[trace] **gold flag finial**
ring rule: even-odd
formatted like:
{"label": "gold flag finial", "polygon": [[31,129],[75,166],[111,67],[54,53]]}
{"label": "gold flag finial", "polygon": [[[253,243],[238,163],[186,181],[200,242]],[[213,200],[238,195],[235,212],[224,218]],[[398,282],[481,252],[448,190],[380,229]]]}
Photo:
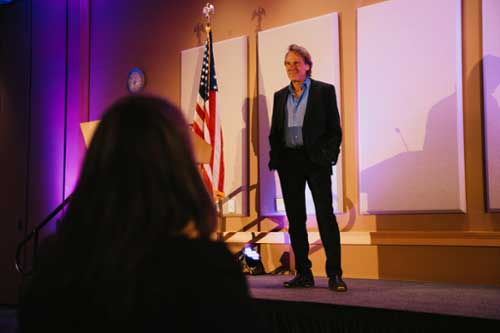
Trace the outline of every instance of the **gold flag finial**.
{"label": "gold flag finial", "polygon": [[207,3],[203,9],[202,12],[205,17],[207,21],[207,26],[210,26],[210,23],[211,15],[213,15],[215,11],[215,8],[213,4],[209,3]]}

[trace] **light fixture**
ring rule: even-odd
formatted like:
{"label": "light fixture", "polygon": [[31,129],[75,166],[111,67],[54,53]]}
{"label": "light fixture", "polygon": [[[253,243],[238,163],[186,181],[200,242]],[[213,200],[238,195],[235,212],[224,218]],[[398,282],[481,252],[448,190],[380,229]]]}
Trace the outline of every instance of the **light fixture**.
{"label": "light fixture", "polygon": [[245,274],[254,275],[259,275],[266,274],[262,263],[260,259],[260,254],[256,251],[249,244],[243,248],[238,258],[243,271]]}

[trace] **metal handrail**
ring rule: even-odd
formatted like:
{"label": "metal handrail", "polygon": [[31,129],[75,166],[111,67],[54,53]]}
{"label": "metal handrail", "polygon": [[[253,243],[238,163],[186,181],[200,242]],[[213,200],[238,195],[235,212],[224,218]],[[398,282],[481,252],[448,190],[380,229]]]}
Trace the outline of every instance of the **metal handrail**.
{"label": "metal handrail", "polygon": [[[49,223],[67,204],[71,200],[72,195],[70,195],[58,206],[38,225],[19,243],[16,250],[15,261],[15,266],[17,271],[22,274],[26,276],[31,274],[36,264],[37,250],[39,237],[39,233],[43,227]],[[25,271],[20,262],[21,253],[23,249],[31,239],[34,239],[33,254],[32,271]]]}

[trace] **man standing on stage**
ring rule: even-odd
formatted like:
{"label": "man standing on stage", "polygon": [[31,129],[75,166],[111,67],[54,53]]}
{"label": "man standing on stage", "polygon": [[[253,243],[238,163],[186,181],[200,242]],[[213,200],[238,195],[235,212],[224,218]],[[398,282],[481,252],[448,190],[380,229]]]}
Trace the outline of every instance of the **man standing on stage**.
{"label": "man standing on stage", "polygon": [[306,224],[305,186],[307,182],[312,194],[320,236],[326,255],[326,272],[329,278],[329,289],[340,292],[347,291],[347,286],[342,279],[340,233],[333,210],[331,186],[332,165],[336,164],[340,148],[342,135],[334,85],[311,79],[312,61],[309,52],[303,47],[293,44],[288,47],[284,63],[291,84],[274,93],[273,111],[271,131],[269,136],[270,148],[269,170],[277,170],[279,177],[288,220],[291,243],[295,258],[297,274],[293,279],[284,283],[285,288],[314,287],[314,279],[311,269],[312,264],[308,257],[309,245]]}

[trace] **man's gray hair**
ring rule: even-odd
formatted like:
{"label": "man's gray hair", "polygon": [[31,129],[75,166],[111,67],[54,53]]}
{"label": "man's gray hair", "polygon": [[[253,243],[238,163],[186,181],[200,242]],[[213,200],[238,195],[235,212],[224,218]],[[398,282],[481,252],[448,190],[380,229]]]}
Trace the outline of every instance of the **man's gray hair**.
{"label": "man's gray hair", "polygon": [[292,44],[288,46],[288,50],[285,56],[290,52],[294,52],[303,58],[304,63],[309,65],[309,69],[306,73],[307,77],[311,77],[313,64],[311,56],[307,49],[303,47],[296,44]]}

